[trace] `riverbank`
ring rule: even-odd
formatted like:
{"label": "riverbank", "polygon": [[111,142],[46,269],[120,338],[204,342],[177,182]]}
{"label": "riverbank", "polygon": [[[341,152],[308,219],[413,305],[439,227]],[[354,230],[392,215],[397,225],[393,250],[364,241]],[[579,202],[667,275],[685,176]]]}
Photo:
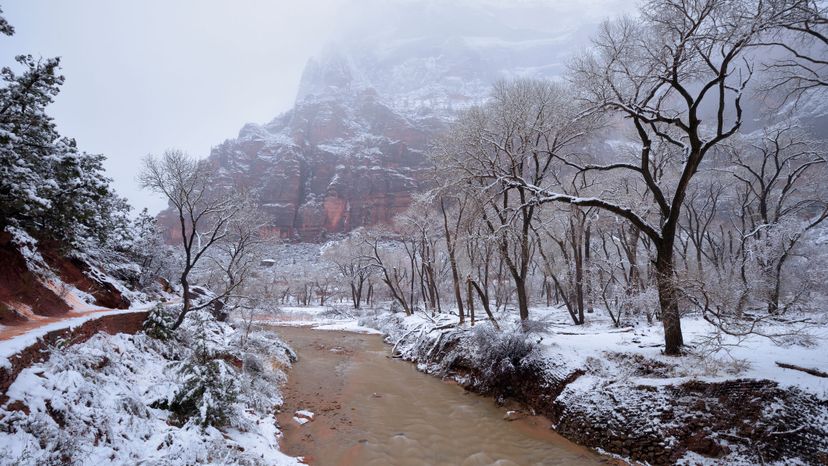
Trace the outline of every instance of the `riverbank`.
{"label": "riverbank", "polygon": [[[736,358],[729,364],[712,356],[663,357],[654,343],[659,329],[648,326],[622,329],[557,326],[553,318],[526,334],[514,331],[514,321],[501,321],[502,332],[495,331],[488,323],[478,322],[476,328],[455,326],[455,317],[431,318],[382,313],[361,318],[360,324],[381,330],[399,358],[414,362],[420,370],[436,376],[453,379],[469,390],[503,400],[514,399],[551,418],[558,433],[579,444],[630,460],[659,464],[771,464],[825,464],[828,459],[828,401],[825,380],[806,374],[781,372],[784,368],[742,367]],[[821,364],[819,348],[792,348],[778,350],[816,360],[810,363]],[[764,374],[784,374],[776,380],[760,377]],[[694,336],[689,324],[688,341]]]}

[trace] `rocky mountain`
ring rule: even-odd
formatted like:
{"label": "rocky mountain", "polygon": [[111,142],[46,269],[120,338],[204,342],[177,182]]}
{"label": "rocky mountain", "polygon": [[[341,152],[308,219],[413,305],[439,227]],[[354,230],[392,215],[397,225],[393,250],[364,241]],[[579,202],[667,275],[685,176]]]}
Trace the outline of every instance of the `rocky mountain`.
{"label": "rocky mountain", "polygon": [[[405,26],[413,14],[429,14],[415,9],[398,15],[397,22],[365,33],[346,32],[344,38],[309,61],[301,79],[294,108],[263,125],[247,123],[236,138],[214,147],[208,159],[219,169],[221,185],[235,183],[247,188],[258,198],[270,232],[281,237],[306,241],[319,241],[329,234],[346,232],[355,228],[389,221],[408,206],[414,193],[422,188],[428,176],[427,151],[435,135],[443,129],[457,111],[484,100],[494,80],[522,75],[553,76],[560,72],[574,40],[572,33],[558,29],[555,33],[512,27],[486,10],[468,10],[477,15],[468,27],[415,20],[428,28],[411,29]],[[174,234],[174,223],[168,210],[159,216]]]}
{"label": "rocky mountain", "polygon": [[232,181],[247,188],[256,195],[267,218],[271,232],[280,236],[310,241],[320,240],[327,233],[344,232],[363,225],[371,225],[389,220],[408,206],[411,196],[421,185],[426,167],[425,151],[430,137],[440,125],[437,121],[411,121],[383,104],[375,91],[365,89],[303,99],[292,110],[264,125],[248,124],[241,130],[237,139],[226,141],[214,149],[209,160],[218,166],[221,178],[228,184]]}
{"label": "rocky mountain", "polygon": [[[391,2],[375,1],[378,12],[371,16],[342,20],[348,25],[325,51],[308,61],[300,82],[294,108],[265,124],[246,124],[236,138],[215,146],[209,158],[221,175],[220,184],[245,186],[259,199],[268,229],[279,237],[316,242],[331,234],[389,221],[409,205],[412,195],[426,185],[428,169],[426,155],[432,140],[460,110],[484,101],[494,81],[523,76],[555,78],[562,74],[571,55],[587,43],[602,15],[566,9],[549,2],[525,1],[501,9],[499,0],[446,2],[414,0],[397,4],[389,11],[380,11]],[[807,103],[802,112],[811,127],[825,126],[825,99]],[[745,131],[755,131],[768,126],[766,119],[745,121]],[[172,233],[176,232],[169,210],[159,216]]]}

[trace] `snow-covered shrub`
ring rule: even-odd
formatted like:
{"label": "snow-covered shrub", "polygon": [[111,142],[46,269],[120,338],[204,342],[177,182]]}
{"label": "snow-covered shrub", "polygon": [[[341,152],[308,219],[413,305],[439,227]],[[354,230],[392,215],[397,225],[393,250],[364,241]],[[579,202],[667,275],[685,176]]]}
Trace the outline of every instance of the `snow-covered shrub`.
{"label": "snow-covered shrub", "polygon": [[481,369],[490,383],[495,383],[500,380],[506,380],[514,375],[521,362],[535,350],[535,344],[529,340],[527,333],[519,327],[499,331],[488,325],[482,325],[474,328],[471,333],[471,343],[475,349],[472,356],[476,367]]}
{"label": "snow-covered shrub", "polygon": [[319,318],[330,319],[352,319],[355,315],[349,310],[340,306],[327,306],[326,309],[319,314]]}
{"label": "snow-covered shrub", "polygon": [[[272,412],[273,405],[282,405],[281,395],[278,389],[286,380],[286,375],[282,369],[289,367],[297,358],[295,352],[283,342],[273,332],[263,331],[253,331],[244,339],[234,338],[230,345],[234,355],[242,364],[238,374],[239,400],[242,404],[262,414],[266,414]],[[234,336],[243,333],[238,331]],[[243,340],[245,345],[240,345]]]}
{"label": "snow-covered shrub", "polygon": [[169,405],[170,409],[182,423],[191,421],[202,427],[210,426],[219,427],[227,425],[234,412],[234,404],[238,398],[239,391],[236,376],[233,370],[226,361],[219,359],[208,359],[202,351],[197,351],[194,357],[182,366],[183,385]]}
{"label": "snow-covered shrub", "polygon": [[11,402],[0,407],[0,464],[30,465],[49,464],[245,464],[297,464],[277,450],[274,409],[282,403],[279,385],[284,379],[284,373],[268,361],[279,361],[278,367],[289,367],[292,353],[275,334],[252,334],[244,350],[237,346],[239,335],[229,324],[215,321],[208,311],[193,311],[171,339],[155,339],[144,333],[111,335],[97,334],[86,342],[52,350],[48,360],[23,370],[7,392]]}
{"label": "snow-covered shrub", "polygon": [[173,326],[175,321],[175,317],[161,302],[151,309],[143,325],[143,331],[149,336],[156,339],[165,340],[170,339],[174,334]]}
{"label": "snow-covered shrub", "polygon": [[230,354],[232,350],[231,344],[235,330],[227,323],[217,321],[213,314],[207,309],[200,309],[189,312],[181,325],[176,332],[176,337],[181,344],[189,348],[202,350],[211,358],[220,357]]}
{"label": "snow-covered shrub", "polygon": [[288,367],[297,360],[297,356],[293,349],[286,345],[274,332],[259,329],[255,329],[246,335],[242,332],[235,332],[232,337],[230,343],[230,347],[234,355],[241,359],[243,354],[265,354],[274,359],[283,367]]}

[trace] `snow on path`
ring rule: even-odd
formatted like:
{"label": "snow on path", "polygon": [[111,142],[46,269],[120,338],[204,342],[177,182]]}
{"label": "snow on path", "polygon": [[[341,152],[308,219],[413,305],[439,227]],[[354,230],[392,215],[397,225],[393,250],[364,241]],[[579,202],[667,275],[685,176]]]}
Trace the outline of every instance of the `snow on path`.
{"label": "snow on path", "polygon": [[138,309],[98,309],[80,312],[71,312],[60,316],[43,318],[30,321],[20,325],[4,327],[0,328],[0,368],[11,368],[10,358],[24,349],[37,343],[39,339],[52,331],[75,328],[89,321],[112,315],[128,314],[147,311],[151,306]]}

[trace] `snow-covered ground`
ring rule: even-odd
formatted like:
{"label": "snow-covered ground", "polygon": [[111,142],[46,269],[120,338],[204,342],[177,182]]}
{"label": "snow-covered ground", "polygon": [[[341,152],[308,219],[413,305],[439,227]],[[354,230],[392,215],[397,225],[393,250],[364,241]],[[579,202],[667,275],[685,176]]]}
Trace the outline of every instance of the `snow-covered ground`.
{"label": "snow-covered ground", "polygon": [[[736,377],[773,380],[784,386],[795,386],[828,399],[828,378],[817,377],[800,371],[779,367],[776,362],[786,363],[828,371],[828,322],[816,322],[808,330],[810,341],[806,346],[793,341],[781,346],[768,338],[757,335],[742,337],[719,335],[720,341],[711,342],[710,338],[714,330],[713,326],[698,316],[687,316],[682,319],[682,329],[688,352],[687,356],[679,358],[663,356],[663,333],[660,322],[617,328],[611,325],[611,321],[597,312],[589,315],[584,326],[573,326],[565,310],[557,308],[538,308],[531,311],[532,317],[545,325],[545,331],[539,333],[541,344],[549,354],[568,354],[584,365],[597,359],[606,360],[605,355],[611,353],[639,355],[670,367],[667,371],[651,377],[636,376],[629,373],[623,361],[615,362],[607,370],[619,377],[628,378],[634,383],[659,385],[680,383],[689,380],[713,381],[732,379]],[[772,328],[766,328],[767,333],[783,333]],[[786,324],[779,323],[779,331]]]}
{"label": "snow-covered ground", "polygon": [[[176,338],[168,340],[152,338],[145,333],[108,335],[100,333],[85,342],[52,351],[48,359],[23,370],[7,391],[8,401],[0,407],[0,465],[65,464],[299,464],[297,459],[282,454],[278,449],[279,430],[274,417],[275,409],[282,403],[279,388],[286,378],[281,369],[290,366],[292,351],[271,332],[237,332],[228,324],[216,322],[205,310],[189,314]],[[183,419],[172,406],[182,400],[196,399],[195,415]],[[221,406],[227,421],[219,428],[203,421]],[[206,358],[219,369],[217,373],[204,372],[202,364],[191,365],[192,358]],[[208,386],[203,395],[197,391]]]}
{"label": "snow-covered ground", "polygon": [[[638,384],[661,385],[676,384],[691,380],[710,382],[742,378],[774,380],[784,387],[796,387],[828,399],[828,379],[779,366],[777,362],[828,371],[828,322],[816,321],[807,329],[807,338],[799,338],[783,344],[759,335],[740,337],[719,334],[715,342],[711,341],[714,327],[699,316],[685,316],[681,322],[688,355],[678,358],[663,355],[663,331],[659,321],[652,324],[641,322],[617,328],[608,317],[597,311],[587,314],[586,325],[573,325],[565,309],[554,307],[531,308],[530,315],[533,322],[531,335],[542,350],[549,355],[567,354],[574,366],[594,366],[599,359],[606,367],[602,368],[606,373]],[[387,312],[378,310],[355,311],[345,306],[284,306],[274,315],[262,316],[259,321],[281,326],[306,326],[321,330],[337,330],[367,333],[382,333],[366,324]],[[457,321],[456,315],[444,314],[432,318],[421,312],[403,319],[402,325],[407,331],[445,326]],[[651,376],[634,375],[625,359],[640,356],[665,367]],[[513,329],[519,324],[514,313],[496,315],[504,329]],[[767,333],[783,333],[772,328],[764,328]],[[612,354],[628,356],[618,358],[606,358]],[[485,321],[478,321],[477,326],[490,325]],[[779,322],[779,331],[786,325]]]}
{"label": "snow-covered ground", "polygon": [[311,327],[318,330],[343,331],[370,334],[381,334],[380,330],[359,324],[359,319],[363,312],[355,313],[346,306],[309,306],[305,307],[295,306],[284,306],[279,308],[278,312],[272,315],[262,316],[257,319],[258,322],[279,326],[292,326]]}
{"label": "snow-covered ground", "polygon": [[[147,308],[142,307],[138,309],[101,309],[84,313],[75,312],[67,314],[58,319],[38,320],[32,325],[21,324],[20,326],[0,327],[0,368],[11,368],[10,360],[18,353],[28,347],[34,345],[37,341],[48,333],[58,330],[70,330],[80,326],[89,321],[108,316],[144,312]],[[5,330],[13,331],[14,335],[6,339],[2,338]]]}
{"label": "snow-covered ground", "polygon": [[[0,464],[39,464],[70,459],[78,464],[299,464],[278,450],[279,431],[273,409],[281,404],[280,384],[284,382],[283,368],[290,366],[292,352],[271,332],[255,330],[248,336],[226,324],[213,321],[202,312],[188,319],[183,334],[173,341],[158,340],[143,334],[97,335],[85,343],[53,350],[48,360],[23,370],[7,392],[9,399],[0,409]],[[566,409],[577,407],[570,417],[612,416],[622,425],[636,422],[636,428],[646,429],[671,448],[686,440],[673,432],[680,417],[695,410],[673,404],[674,388],[693,382],[722,383],[747,379],[772,380],[801,398],[828,399],[828,379],[780,367],[776,361],[821,370],[828,368],[827,322],[812,322],[808,337],[781,346],[764,337],[722,337],[711,346],[711,325],[698,317],[686,316],[682,322],[688,354],[679,358],[663,356],[661,325],[639,322],[619,329],[597,311],[587,316],[587,325],[573,326],[565,310],[557,308],[532,308],[528,334],[518,330],[520,324],[514,313],[496,314],[502,331],[496,333],[488,320],[457,328],[455,314],[406,316],[373,309],[355,311],[345,306],[282,307],[274,313],[256,315],[257,324],[307,326],[318,329],[385,334],[395,353],[418,363],[423,370],[437,374],[456,357],[466,357],[485,365],[501,351],[531,351],[520,358],[537,363],[565,379],[578,370],[581,375],[567,382],[555,401]],[[237,396],[232,400],[227,424],[220,428],[178,418],[169,405],[185,388],[188,378],[181,375],[200,345],[207,345],[214,361],[236,361],[221,365],[235,381]],[[725,432],[705,431],[708,437],[731,449],[724,458],[729,463],[751,463],[739,446],[728,442]],[[792,400],[781,399],[763,408],[773,420],[790,415]],[[683,449],[679,459],[686,463],[713,463],[720,461]],[[17,341],[0,343],[4,356],[37,337],[36,332]],[[805,413],[819,432],[828,421],[825,409]],[[663,423],[653,404],[677,410],[675,420]],[[294,422],[303,424],[313,419],[313,412],[294,412]],[[647,411],[650,415],[633,418],[618,406]],[[92,315],[59,323],[59,328],[81,324]],[[515,361],[491,361],[490,368],[500,371]],[[501,345],[501,349],[485,348],[488,341]],[[440,346],[459,336],[457,345]],[[107,315],[135,311],[108,311]],[[44,333],[54,328],[44,327],[37,331]]]}

